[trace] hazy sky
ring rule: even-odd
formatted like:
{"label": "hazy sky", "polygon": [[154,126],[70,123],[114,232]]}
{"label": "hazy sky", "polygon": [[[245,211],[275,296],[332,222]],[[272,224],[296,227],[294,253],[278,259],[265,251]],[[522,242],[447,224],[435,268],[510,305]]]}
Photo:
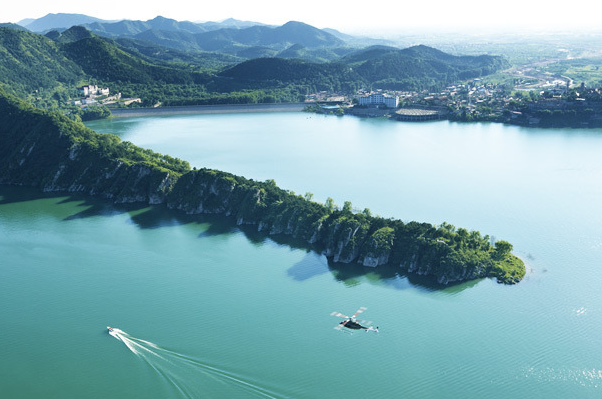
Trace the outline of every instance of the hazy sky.
{"label": "hazy sky", "polygon": [[[598,0],[583,0],[570,4],[556,0],[505,0],[497,2],[482,0],[433,0],[429,1],[385,0],[346,1],[308,0],[291,2],[284,0],[230,0],[226,1],[178,0],[148,0],[144,1],[112,0],[97,1],[77,0],[12,1],[6,0],[0,10],[0,22],[17,22],[25,18],[38,18],[50,13],[79,13],[111,20],[123,19],[146,20],[159,15],[178,20],[201,21],[215,21],[232,18],[280,25],[291,20],[301,21],[320,28],[333,28],[352,33],[361,31],[386,32],[416,28],[433,29],[446,29],[490,28],[507,30],[528,27],[545,28],[556,27],[564,29],[581,26],[594,27],[599,26]],[[586,11],[579,13],[576,6]]]}

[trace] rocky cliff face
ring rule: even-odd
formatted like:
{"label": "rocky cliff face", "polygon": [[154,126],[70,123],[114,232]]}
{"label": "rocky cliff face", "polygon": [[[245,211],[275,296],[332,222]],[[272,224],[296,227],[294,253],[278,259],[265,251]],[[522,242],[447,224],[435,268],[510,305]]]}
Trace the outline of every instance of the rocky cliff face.
{"label": "rocky cliff face", "polygon": [[281,234],[304,240],[321,248],[324,254],[335,261],[344,263],[363,262],[372,266],[386,264],[391,247],[380,248],[378,243],[373,243],[370,247],[370,254],[364,258],[362,248],[368,236],[370,225],[350,214],[342,214],[332,215],[320,204],[311,203],[267,183],[255,182],[221,172],[204,169],[187,173],[180,178],[169,196],[167,203],[168,207],[185,211],[190,214],[199,213],[224,214],[234,216],[239,224],[257,225],[257,229],[272,235]]}
{"label": "rocky cliff face", "polygon": [[83,144],[73,143],[63,139],[60,135],[51,132],[43,139],[39,139],[34,136],[27,136],[22,139],[18,148],[10,155],[3,159],[0,177],[0,183],[38,186],[43,191],[79,192],[113,199],[117,203],[137,202],[162,203],[176,180],[175,174],[142,164],[128,164],[123,161],[97,156],[92,149]]}
{"label": "rocky cliff face", "polygon": [[481,278],[488,275],[484,266],[480,265],[458,268],[443,268],[437,267],[431,263],[427,262],[421,262],[418,256],[414,256],[409,262],[403,262],[400,266],[411,273],[415,273],[419,275],[430,275],[434,277],[439,284],[446,285],[474,279]]}

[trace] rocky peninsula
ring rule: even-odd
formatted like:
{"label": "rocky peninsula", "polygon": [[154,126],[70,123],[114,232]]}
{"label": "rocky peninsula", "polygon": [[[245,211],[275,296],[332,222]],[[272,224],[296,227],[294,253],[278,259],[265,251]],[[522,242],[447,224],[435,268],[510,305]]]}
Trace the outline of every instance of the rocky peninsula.
{"label": "rocky peninsula", "polygon": [[438,283],[445,284],[486,277],[495,277],[501,283],[511,284],[519,282],[525,274],[525,267],[522,261],[510,253],[513,246],[504,240],[491,244],[488,236],[444,223],[438,227],[427,223],[409,222],[372,216],[369,211],[354,214],[350,202],[339,208],[332,203],[320,204],[280,188],[272,181],[260,182],[220,171],[207,169],[192,170],[187,162],[138,147],[113,135],[98,133],[57,113],[40,110],[0,91],[0,184],[27,185],[51,192],[77,192],[106,198],[117,203],[141,202],[151,204],[159,204],[191,214],[219,214],[233,218],[238,225],[252,225],[267,235],[284,235],[304,241],[333,261],[343,263],[358,263],[367,267],[392,268],[396,270],[432,276]]}

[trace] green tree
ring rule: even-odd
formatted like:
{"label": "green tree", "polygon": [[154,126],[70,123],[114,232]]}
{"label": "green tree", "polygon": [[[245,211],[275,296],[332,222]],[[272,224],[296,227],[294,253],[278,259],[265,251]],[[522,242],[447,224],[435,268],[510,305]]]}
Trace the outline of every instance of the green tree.
{"label": "green tree", "polygon": [[513,248],[512,244],[506,241],[502,240],[495,242],[495,244],[494,257],[499,260],[503,259],[509,255]]}
{"label": "green tree", "polygon": [[334,201],[331,197],[328,197],[326,201],[325,205],[327,209],[328,213],[333,213],[336,207]]}

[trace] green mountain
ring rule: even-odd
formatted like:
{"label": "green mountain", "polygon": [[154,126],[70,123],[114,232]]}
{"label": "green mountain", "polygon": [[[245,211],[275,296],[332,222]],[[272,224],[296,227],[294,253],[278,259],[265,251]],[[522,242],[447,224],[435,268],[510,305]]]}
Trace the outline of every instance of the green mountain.
{"label": "green mountain", "polygon": [[313,63],[298,59],[270,58],[257,58],[239,64],[221,73],[220,76],[231,78],[241,81],[275,81],[291,83],[298,83],[303,81],[314,80],[331,76],[338,78],[345,73],[345,66],[341,64],[331,63],[325,64]]}
{"label": "green mountain", "polygon": [[61,43],[71,43],[79,40],[93,37],[93,35],[90,31],[83,27],[79,26],[74,26],[69,29],[62,32],[55,30],[50,31],[44,35],[56,42]]}
{"label": "green mountain", "polygon": [[350,65],[362,63],[373,59],[377,59],[387,55],[392,54],[399,51],[400,49],[396,47],[379,45],[371,46],[357,50],[343,57],[342,62]]}
{"label": "green mountain", "polygon": [[509,66],[508,62],[504,58],[486,55],[478,56],[456,56],[442,52],[433,48],[421,45],[401,50],[385,51],[375,58],[371,53],[371,58],[364,61],[348,63],[364,80],[383,88],[395,89],[416,88],[425,88],[451,84],[458,81],[476,78],[490,74]]}
{"label": "green mountain", "polygon": [[187,52],[204,51],[197,43],[196,36],[192,33],[184,31],[170,31],[164,30],[150,29],[132,36],[133,39],[140,40],[147,42],[151,42],[161,46]]}
{"label": "green mountain", "polygon": [[[255,58],[253,57],[244,55],[240,57],[221,53],[216,53],[200,51],[187,51],[159,45],[153,42],[135,39],[123,38],[118,38],[113,40],[121,49],[150,63],[163,64],[193,65],[204,70],[220,70],[226,67],[234,65],[248,58]],[[270,50],[270,55],[274,55],[275,51]]]}
{"label": "green mountain", "polygon": [[156,65],[145,61],[140,58],[128,53],[121,49],[110,40],[95,36],[62,45],[61,49],[67,57],[82,68],[88,74],[97,79],[107,82],[118,81],[134,83],[148,83],[159,81],[166,83],[185,84],[195,83],[204,79],[203,75],[173,67]]}
{"label": "green mountain", "polygon": [[300,59],[316,63],[322,63],[335,60],[355,50],[347,47],[336,47],[308,48],[300,44],[295,44],[278,53],[274,56],[279,58]]}
{"label": "green mountain", "polygon": [[[224,71],[220,75],[241,82],[263,81],[284,84],[309,84],[320,90],[347,90],[352,91],[360,87],[373,86],[384,89],[411,90],[437,88],[462,80],[471,79],[490,74],[509,65],[504,58],[493,56],[454,56],[426,46],[417,46],[402,50],[390,47],[376,46],[347,55],[334,62],[324,63],[313,63],[292,59],[265,58],[246,61]],[[303,51],[300,47],[295,51]]]}
{"label": "green mountain", "polygon": [[85,74],[78,64],[66,57],[59,45],[48,38],[34,33],[8,28],[0,28],[0,85],[10,92],[18,95],[23,98],[40,96],[43,92],[50,93],[57,89],[70,87],[74,88],[85,78]]}
{"label": "green mountain", "polygon": [[32,186],[47,192],[76,192],[103,197],[119,203],[136,202],[159,204],[191,214],[206,213],[228,216],[238,224],[256,225],[262,234],[281,234],[324,254],[334,262],[384,267],[393,272],[418,272],[431,276],[442,284],[492,276],[502,283],[515,284],[525,276],[525,267],[522,261],[510,253],[512,244],[500,240],[492,247],[488,237],[446,224],[438,227],[429,224],[374,217],[366,213],[353,213],[349,202],[342,208],[316,203],[277,187],[273,181],[258,182],[224,172],[209,169],[191,170],[187,162],[138,147],[113,135],[96,133],[58,113],[36,109],[0,90],[0,169],[0,183]]}
{"label": "green mountain", "polygon": [[278,51],[269,47],[265,46],[252,46],[250,47],[245,47],[236,49],[235,54],[239,57],[244,58],[239,61],[241,62],[245,60],[257,58],[273,57],[277,55]]}

